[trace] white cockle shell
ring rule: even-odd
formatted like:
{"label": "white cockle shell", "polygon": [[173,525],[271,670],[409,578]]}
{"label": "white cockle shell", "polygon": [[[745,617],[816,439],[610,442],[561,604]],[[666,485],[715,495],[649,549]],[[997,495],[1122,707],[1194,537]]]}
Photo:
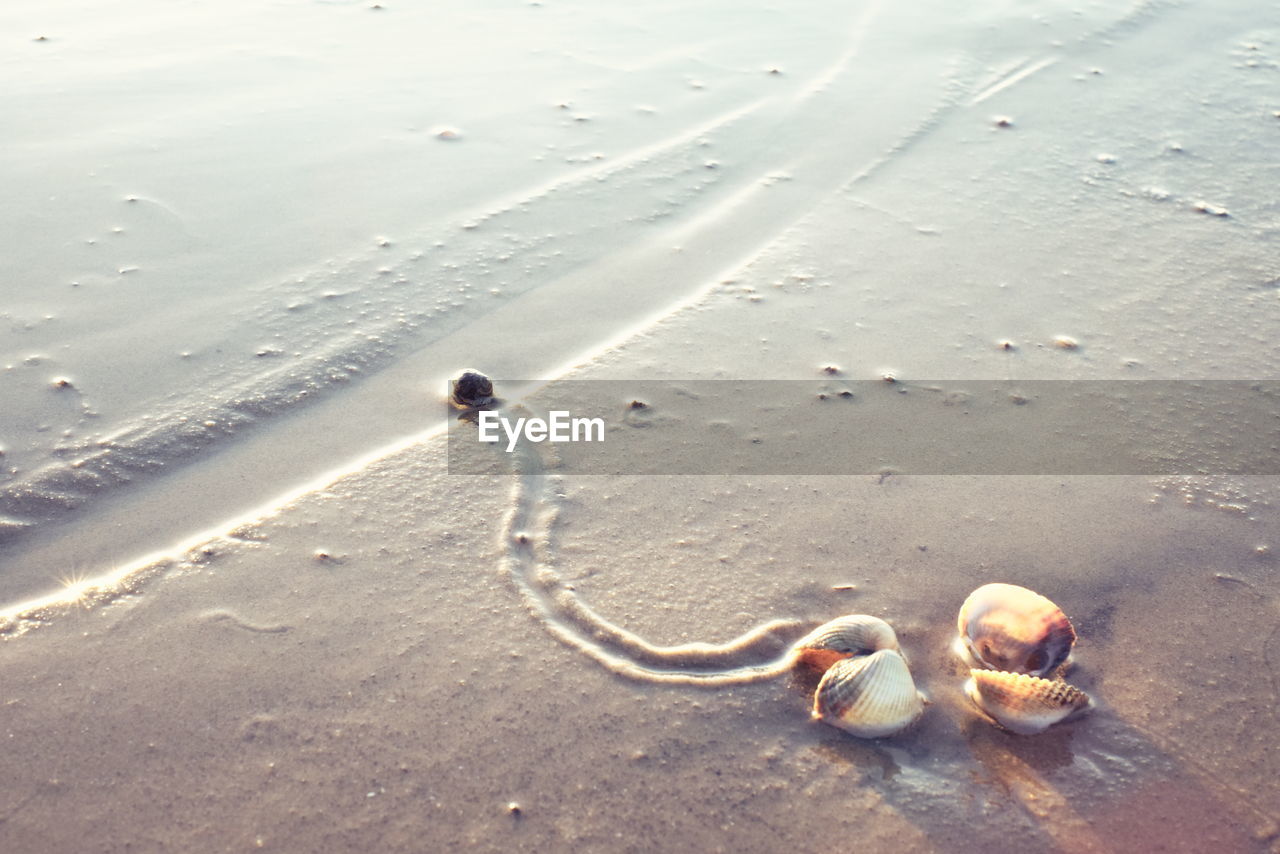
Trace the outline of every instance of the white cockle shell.
{"label": "white cockle shell", "polygon": [[908,727],[920,717],[924,708],[924,696],[917,691],[906,662],[900,653],[892,649],[882,649],[869,655],[840,659],[827,670],[816,689],[813,710],[814,718],[863,738],[876,738],[892,735]]}

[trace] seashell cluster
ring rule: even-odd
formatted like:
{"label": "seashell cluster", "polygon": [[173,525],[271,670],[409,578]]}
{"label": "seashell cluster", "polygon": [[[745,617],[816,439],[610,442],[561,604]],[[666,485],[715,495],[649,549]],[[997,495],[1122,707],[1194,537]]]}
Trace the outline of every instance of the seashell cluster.
{"label": "seashell cluster", "polygon": [[849,615],[826,623],[793,644],[791,655],[794,663],[825,671],[815,691],[813,717],[862,738],[877,738],[895,734],[913,724],[923,712],[925,700],[915,685],[893,629],[884,621],[868,615]]}
{"label": "seashell cluster", "polygon": [[1017,585],[994,583],[978,587],[963,603],[958,616],[957,653],[971,669],[965,692],[980,710],[1002,727],[1019,734],[1035,734],[1088,709],[1093,704],[1088,695],[1063,680],[1077,635],[1069,620],[1057,605],[1042,595]]}

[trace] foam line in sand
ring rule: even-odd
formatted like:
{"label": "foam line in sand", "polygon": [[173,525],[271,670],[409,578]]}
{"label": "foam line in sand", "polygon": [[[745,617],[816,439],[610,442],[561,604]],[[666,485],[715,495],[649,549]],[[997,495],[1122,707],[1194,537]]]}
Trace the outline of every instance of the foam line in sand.
{"label": "foam line in sand", "polygon": [[131,592],[135,585],[153,572],[163,570],[192,551],[218,538],[233,536],[237,530],[272,517],[293,503],[314,492],[320,491],[376,462],[444,433],[448,425],[440,424],[420,433],[399,439],[364,455],[341,467],[333,469],[280,495],[266,503],[220,524],[190,535],[164,548],[143,555],[100,575],[65,580],[60,591],[0,608],[0,633],[16,633],[90,600],[111,600],[124,593]]}

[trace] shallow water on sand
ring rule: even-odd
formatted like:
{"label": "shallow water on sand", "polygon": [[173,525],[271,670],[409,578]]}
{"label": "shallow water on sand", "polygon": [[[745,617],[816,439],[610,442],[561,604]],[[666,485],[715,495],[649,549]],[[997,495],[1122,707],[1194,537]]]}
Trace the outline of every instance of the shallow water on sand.
{"label": "shallow water on sand", "polygon": [[[654,850],[969,849],[1261,851],[1280,845],[1276,702],[1280,667],[1280,487],[1273,476],[1086,477],[724,475],[575,477],[550,468],[543,479],[449,474],[440,395],[462,366],[553,384],[499,392],[535,407],[570,380],[794,379],[824,395],[835,380],[1277,379],[1274,136],[1280,126],[1280,13],[1248,3],[996,4],[979,12],[889,5],[681,6],[306,3],[137,6],[125,19],[70,1],[5,14],[4,112],[26,117],[7,138],[0,222],[11,240],[0,267],[0,649],[5,675],[0,717],[13,763],[0,780],[0,841],[43,850],[152,848]],[[793,679],[713,688],[643,682],[612,670],[599,629],[528,593],[554,577],[599,616],[657,645],[727,640],[771,618],[813,623],[857,611],[892,621],[931,705],[915,729],[867,742],[808,719],[812,684]],[[1023,583],[1060,603],[1081,635],[1072,680],[1098,701],[1091,715],[1032,738],[1009,735],[978,719],[959,689],[965,675],[948,651],[958,603],[979,583]],[[726,400],[711,440],[780,442],[798,427],[774,411],[750,423]],[[655,450],[690,426],[657,405],[630,424]],[[1150,413],[1153,448],[1184,426]],[[527,549],[504,536],[517,522],[531,531]],[[623,397],[583,404],[623,411]]]}

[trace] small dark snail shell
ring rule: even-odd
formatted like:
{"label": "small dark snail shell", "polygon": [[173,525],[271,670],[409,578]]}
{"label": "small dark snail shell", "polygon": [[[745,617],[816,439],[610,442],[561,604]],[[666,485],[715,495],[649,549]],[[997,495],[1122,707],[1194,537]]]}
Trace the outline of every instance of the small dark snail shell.
{"label": "small dark snail shell", "polygon": [[494,391],[492,383],[488,377],[476,370],[465,370],[451,382],[450,404],[459,409],[469,409],[490,404],[494,401]]}

